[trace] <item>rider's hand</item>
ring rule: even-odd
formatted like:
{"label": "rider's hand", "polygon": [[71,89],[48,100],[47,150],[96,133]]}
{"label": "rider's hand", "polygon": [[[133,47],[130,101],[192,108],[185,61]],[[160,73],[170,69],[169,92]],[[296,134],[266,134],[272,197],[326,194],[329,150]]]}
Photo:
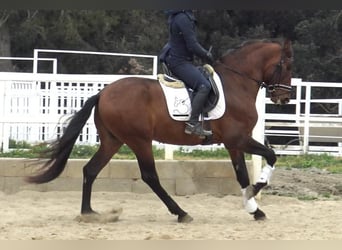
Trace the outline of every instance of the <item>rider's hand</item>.
{"label": "rider's hand", "polygon": [[213,64],[214,63],[214,59],[212,53],[209,51],[207,51],[206,55],[206,59],[209,64]]}

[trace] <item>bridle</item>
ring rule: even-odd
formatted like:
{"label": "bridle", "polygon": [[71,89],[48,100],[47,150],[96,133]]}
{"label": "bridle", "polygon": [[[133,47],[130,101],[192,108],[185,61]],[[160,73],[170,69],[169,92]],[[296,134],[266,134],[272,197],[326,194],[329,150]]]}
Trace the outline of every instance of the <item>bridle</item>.
{"label": "bridle", "polygon": [[[286,91],[291,92],[292,88],[293,87],[283,84],[280,83],[282,74],[284,61],[285,61],[284,57],[283,48],[282,50],[281,59],[275,67],[276,67],[270,79],[270,81],[267,85],[264,81],[263,84],[264,85],[260,87],[266,87],[266,88],[269,93],[273,93],[274,92],[278,89],[281,89]],[[273,84],[269,83],[271,82],[275,82]],[[272,80],[275,79],[275,81]]]}
{"label": "bridle", "polygon": [[[293,87],[283,84],[280,83],[282,76],[283,66],[284,62],[284,58],[283,47],[280,61],[275,65],[275,70],[274,70],[270,79],[268,83],[264,81],[260,80],[258,80],[244,73],[238,71],[228,66],[219,60],[218,63],[222,65],[225,69],[229,70],[239,75],[249,79],[255,82],[259,85],[260,88],[266,88],[267,92],[270,93],[274,93],[277,89],[281,89],[291,93]],[[281,93],[279,96],[282,95]]]}

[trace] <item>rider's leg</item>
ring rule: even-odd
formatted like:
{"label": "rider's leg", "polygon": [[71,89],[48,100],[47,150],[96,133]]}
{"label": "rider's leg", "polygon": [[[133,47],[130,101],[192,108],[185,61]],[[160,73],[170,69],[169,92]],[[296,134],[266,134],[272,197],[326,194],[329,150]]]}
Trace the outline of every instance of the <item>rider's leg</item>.
{"label": "rider's leg", "polygon": [[184,81],[187,87],[192,89],[194,92],[194,96],[192,102],[192,110],[189,122],[186,123],[185,133],[190,134],[196,134],[202,136],[208,136],[213,134],[210,130],[204,130],[200,121],[199,120],[199,116],[201,113],[207,100],[208,96],[210,92],[211,88],[210,82],[203,76],[199,69],[190,63],[184,63],[177,66],[171,68],[171,70],[175,76]]}
{"label": "rider's leg", "polygon": [[190,118],[188,122],[186,122],[185,133],[190,134],[196,134],[202,136],[207,136],[212,135],[212,132],[208,130],[204,130],[200,121],[199,122],[199,117],[203,109],[208,97],[209,91],[210,93],[210,87],[209,89],[205,86],[203,85],[197,89],[197,92],[194,97],[192,101],[192,110]]}

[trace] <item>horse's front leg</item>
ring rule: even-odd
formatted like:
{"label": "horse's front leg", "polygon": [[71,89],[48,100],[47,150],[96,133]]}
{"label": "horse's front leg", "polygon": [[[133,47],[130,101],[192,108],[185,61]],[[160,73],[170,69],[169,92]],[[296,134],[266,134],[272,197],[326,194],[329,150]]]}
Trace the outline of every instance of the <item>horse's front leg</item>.
{"label": "horse's front leg", "polygon": [[247,141],[244,151],[245,152],[251,154],[259,155],[264,157],[266,161],[266,165],[263,167],[260,175],[256,183],[247,187],[246,192],[247,198],[250,198],[256,196],[262,188],[268,185],[269,185],[273,172],[275,169],[276,156],[273,150],[258,142],[252,138],[250,137]]}
{"label": "horse's front leg", "polygon": [[247,197],[247,188],[250,186],[250,182],[248,172],[246,165],[244,154],[242,151],[234,150],[228,150],[230,154],[232,163],[236,174],[237,180],[241,186],[241,190],[243,198],[243,203],[246,211],[254,216],[255,220],[261,220],[266,218],[264,212],[259,209],[254,197]]}

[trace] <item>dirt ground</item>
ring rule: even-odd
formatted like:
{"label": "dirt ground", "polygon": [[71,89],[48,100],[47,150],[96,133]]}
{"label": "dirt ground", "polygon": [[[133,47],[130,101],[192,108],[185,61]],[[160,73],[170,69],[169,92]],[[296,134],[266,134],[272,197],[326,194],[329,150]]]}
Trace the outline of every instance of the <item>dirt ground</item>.
{"label": "dirt ground", "polygon": [[177,218],[169,213],[160,200],[153,193],[145,194],[114,192],[94,192],[93,197],[93,208],[105,216],[100,217],[100,221],[85,222],[83,218],[79,218],[79,210],[81,199],[81,192],[46,192],[24,191],[13,194],[0,193],[1,206],[0,227],[0,239],[29,239],[33,240],[50,239],[113,239],[128,240],[132,239],[145,240],[163,239],[167,240],[190,239],[241,239],[245,240],[256,239],[294,239],[298,240],[315,239],[342,239],[342,175],[332,174],[316,169],[301,170],[293,169],[289,170],[278,168],[274,174],[271,185],[263,191],[261,198],[258,202],[259,206],[267,215],[267,221],[254,221],[253,217],[243,210],[242,197],[229,195],[225,196],[204,194],[185,196],[173,196],[180,206],[190,214],[195,220],[188,224],[177,223]]}
{"label": "dirt ground", "polygon": [[314,168],[310,168],[302,170],[294,168],[290,169],[281,168],[277,168],[272,179],[271,185],[265,188],[263,192],[265,194],[270,194],[282,196],[298,197],[300,199],[305,200],[316,199],[325,200],[329,199],[331,200],[342,199],[342,174],[332,174],[327,171]]}

